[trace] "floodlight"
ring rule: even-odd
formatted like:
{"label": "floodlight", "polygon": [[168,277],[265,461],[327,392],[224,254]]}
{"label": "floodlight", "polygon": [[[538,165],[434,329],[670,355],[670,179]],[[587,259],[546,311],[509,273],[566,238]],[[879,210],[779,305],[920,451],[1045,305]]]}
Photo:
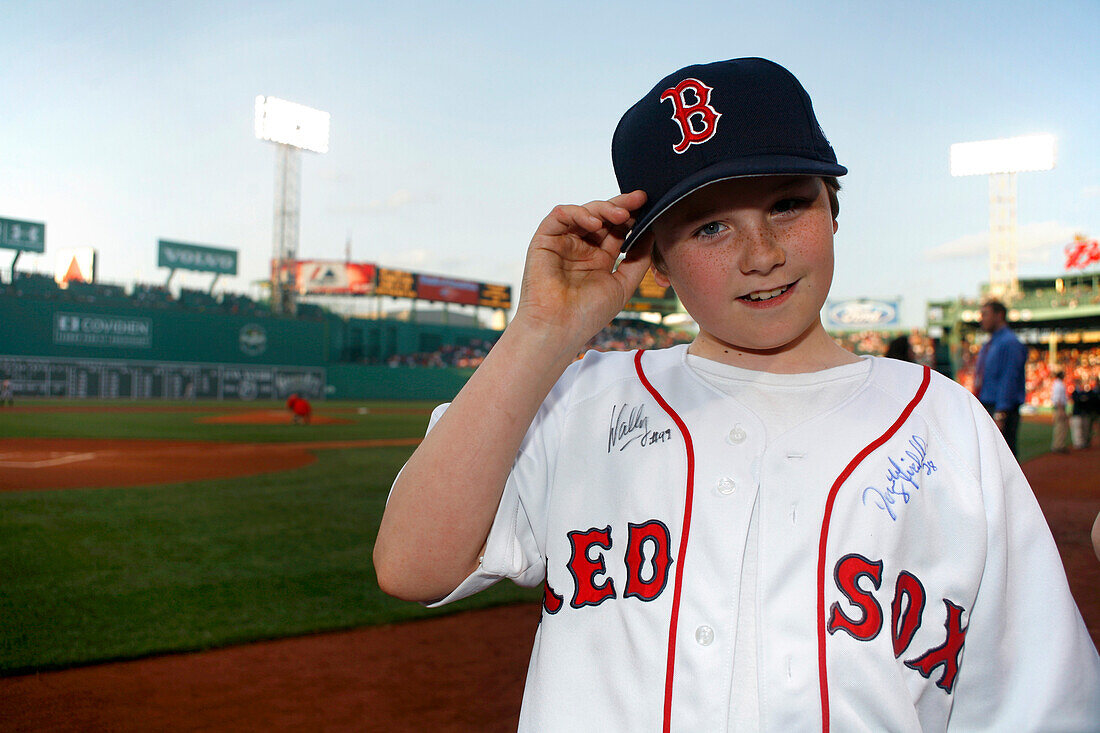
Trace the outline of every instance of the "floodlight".
{"label": "floodlight", "polygon": [[283,144],[318,153],[328,153],[330,115],[328,113],[274,97],[261,95],[256,97],[255,114],[255,133],[257,138]]}
{"label": "floodlight", "polygon": [[1017,250],[1018,246],[1016,173],[1049,170],[1055,167],[1055,137],[1048,133],[1001,139],[953,144],[950,149],[950,172],[952,176],[989,175],[990,235],[990,274],[989,293],[997,297],[1004,295],[1015,296],[1019,291],[1017,272]]}
{"label": "floodlight", "polygon": [[1048,133],[1001,139],[953,144],[950,148],[950,172],[952,176],[984,175],[1049,170],[1055,167],[1055,137]]}
{"label": "floodlight", "polygon": [[255,133],[257,138],[276,143],[276,164],[275,215],[273,231],[272,294],[272,310],[277,313],[294,313],[295,307],[289,284],[283,281],[284,263],[297,259],[299,232],[299,215],[300,159],[302,150],[320,153],[328,152],[330,117],[328,113],[273,97],[260,95],[255,100]]}

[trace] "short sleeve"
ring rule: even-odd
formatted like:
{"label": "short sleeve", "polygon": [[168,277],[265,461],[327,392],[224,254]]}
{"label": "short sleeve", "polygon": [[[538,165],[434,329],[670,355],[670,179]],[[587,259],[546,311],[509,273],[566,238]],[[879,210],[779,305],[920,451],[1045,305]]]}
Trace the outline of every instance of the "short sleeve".
{"label": "short sleeve", "polygon": [[[554,465],[562,437],[561,426],[579,366],[574,363],[557,383],[541,406],[522,442],[504,489],[478,568],[446,597],[426,605],[436,607],[470,596],[506,578],[522,586],[533,587],[545,579],[545,560],[546,516]],[[435,410],[429,430],[445,409],[445,405]]]}

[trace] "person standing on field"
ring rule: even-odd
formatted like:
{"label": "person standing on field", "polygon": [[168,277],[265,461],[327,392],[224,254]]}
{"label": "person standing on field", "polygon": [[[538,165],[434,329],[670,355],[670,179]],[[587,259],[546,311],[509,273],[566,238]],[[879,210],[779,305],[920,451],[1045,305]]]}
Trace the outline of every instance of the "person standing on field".
{"label": "person standing on field", "polygon": [[1007,310],[1004,304],[997,300],[990,300],[981,307],[980,329],[991,336],[980,350],[977,362],[975,380],[975,393],[982,404],[994,419],[1013,455],[1018,455],[1018,430],[1020,418],[1019,408],[1026,401],[1025,382],[1025,368],[1027,357],[1027,348],[1007,326]]}
{"label": "person standing on field", "polygon": [[1051,390],[1051,398],[1053,421],[1052,443],[1051,451],[1061,453],[1068,453],[1069,416],[1067,411],[1068,399],[1063,370],[1056,370]]}
{"label": "person standing on field", "polygon": [[1081,450],[1088,448],[1091,442],[1091,415],[1094,411],[1093,400],[1093,393],[1082,379],[1075,379],[1072,397],[1073,406],[1070,422],[1072,444],[1074,449]]}

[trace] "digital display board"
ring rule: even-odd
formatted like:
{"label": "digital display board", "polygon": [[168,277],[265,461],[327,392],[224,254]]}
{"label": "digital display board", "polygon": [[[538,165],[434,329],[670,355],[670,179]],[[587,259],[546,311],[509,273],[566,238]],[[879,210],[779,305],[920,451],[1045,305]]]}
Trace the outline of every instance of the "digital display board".
{"label": "digital display board", "polygon": [[481,284],[479,296],[479,305],[494,308],[503,309],[507,309],[511,307],[511,286],[488,284]]}
{"label": "digital display board", "polygon": [[417,298],[417,277],[413,272],[379,267],[377,271],[377,281],[374,294],[398,298]]}
{"label": "digital display board", "polygon": [[654,278],[653,271],[648,270],[635,292],[624,308],[628,311],[651,312],[666,314],[677,312],[679,308],[679,302],[672,288],[659,285]]}

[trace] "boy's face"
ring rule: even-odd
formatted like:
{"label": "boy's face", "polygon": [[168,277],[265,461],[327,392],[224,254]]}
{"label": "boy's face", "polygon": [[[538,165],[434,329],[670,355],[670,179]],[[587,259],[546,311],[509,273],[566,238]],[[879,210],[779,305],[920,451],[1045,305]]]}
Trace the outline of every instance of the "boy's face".
{"label": "boy's face", "polygon": [[730,347],[753,352],[775,352],[799,347],[815,329],[821,329],[820,313],[830,288],[833,270],[833,236],[836,229],[823,180],[814,176],[764,176],[726,180],[700,189],[660,216],[652,226],[655,244],[663,264],[656,274],[659,285],[672,285],[684,306],[700,326],[700,335]]}

